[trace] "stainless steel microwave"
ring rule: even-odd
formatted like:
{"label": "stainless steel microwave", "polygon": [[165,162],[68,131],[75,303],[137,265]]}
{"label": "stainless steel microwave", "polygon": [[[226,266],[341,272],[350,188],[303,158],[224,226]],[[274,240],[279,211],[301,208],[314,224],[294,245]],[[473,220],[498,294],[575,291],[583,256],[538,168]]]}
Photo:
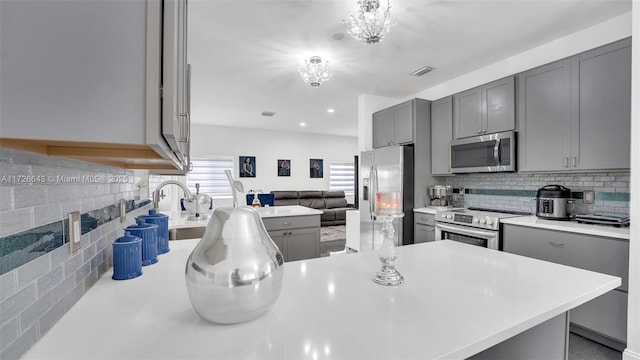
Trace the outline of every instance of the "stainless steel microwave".
{"label": "stainless steel microwave", "polygon": [[511,172],[516,171],[516,156],[515,152],[516,144],[516,132],[512,131],[495,133],[454,140],[450,144],[450,165],[451,173],[497,172]]}

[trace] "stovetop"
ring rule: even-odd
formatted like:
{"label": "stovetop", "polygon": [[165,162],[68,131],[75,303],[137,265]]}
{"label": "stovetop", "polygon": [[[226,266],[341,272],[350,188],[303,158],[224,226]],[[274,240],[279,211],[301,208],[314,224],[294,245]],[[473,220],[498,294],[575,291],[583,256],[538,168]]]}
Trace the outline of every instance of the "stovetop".
{"label": "stovetop", "polygon": [[438,222],[457,224],[471,227],[498,231],[500,227],[500,219],[508,218],[527,215],[531,215],[530,213],[517,211],[510,211],[470,207],[472,208],[464,209],[448,210],[436,211],[435,220]]}

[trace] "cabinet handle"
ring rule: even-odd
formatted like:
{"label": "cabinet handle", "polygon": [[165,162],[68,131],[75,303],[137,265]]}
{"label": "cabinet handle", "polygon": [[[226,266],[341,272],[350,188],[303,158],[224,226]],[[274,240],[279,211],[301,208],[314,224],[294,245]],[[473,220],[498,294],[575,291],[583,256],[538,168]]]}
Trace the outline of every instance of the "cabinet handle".
{"label": "cabinet handle", "polygon": [[563,243],[559,243],[551,241],[548,243],[552,245],[552,246],[559,247],[563,247],[566,245]]}
{"label": "cabinet handle", "polygon": [[283,226],[287,226],[291,225],[291,222],[283,222]]}
{"label": "cabinet handle", "polygon": [[477,130],[477,133],[480,134],[481,132],[481,130]]}
{"label": "cabinet handle", "polygon": [[577,165],[577,158],[575,155],[572,159],[572,167],[576,167]]}
{"label": "cabinet handle", "polygon": [[184,136],[177,141],[181,142],[186,143],[189,141],[190,135],[190,116],[188,112],[186,113],[180,113],[179,116],[184,119],[181,128],[183,135]]}
{"label": "cabinet handle", "polygon": [[566,168],[570,167],[569,166],[569,158],[567,157],[565,157],[564,166]]}

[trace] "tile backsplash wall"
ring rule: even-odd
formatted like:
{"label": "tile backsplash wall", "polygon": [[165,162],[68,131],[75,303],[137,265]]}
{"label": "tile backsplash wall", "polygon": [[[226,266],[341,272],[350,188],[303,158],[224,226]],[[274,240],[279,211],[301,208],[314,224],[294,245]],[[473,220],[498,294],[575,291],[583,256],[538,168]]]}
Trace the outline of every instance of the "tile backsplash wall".
{"label": "tile backsplash wall", "polygon": [[570,189],[574,194],[581,195],[581,191],[590,190],[595,191],[595,204],[584,204],[581,198],[574,199],[570,210],[572,214],[585,214],[589,213],[629,215],[629,184],[630,176],[629,172],[617,172],[615,173],[573,173],[569,174],[553,173],[528,174],[508,173],[497,173],[463,174],[444,178],[446,185],[450,185],[455,189],[465,188],[464,196],[455,193],[452,200],[454,205],[468,207],[480,207],[504,210],[529,212],[535,215],[536,207],[535,199],[538,189],[546,185],[555,184],[562,185]]}
{"label": "tile backsplash wall", "polygon": [[[70,255],[68,245],[57,246],[25,264],[15,268],[11,267],[0,275],[0,359],[18,358],[43,336],[112,265],[112,253],[111,244],[117,237],[122,236],[124,227],[133,224],[136,216],[146,213],[152,205],[146,205],[128,212],[122,224],[119,217],[115,219],[109,218],[81,236],[81,249]],[[67,159],[50,157],[0,147],[0,242],[0,255],[4,260],[23,255],[16,252],[16,243],[22,238],[11,236],[39,228],[46,228],[67,218],[69,212],[78,211],[84,214],[111,208],[122,199],[133,200],[135,195],[132,171]],[[23,251],[33,252],[29,247]]]}

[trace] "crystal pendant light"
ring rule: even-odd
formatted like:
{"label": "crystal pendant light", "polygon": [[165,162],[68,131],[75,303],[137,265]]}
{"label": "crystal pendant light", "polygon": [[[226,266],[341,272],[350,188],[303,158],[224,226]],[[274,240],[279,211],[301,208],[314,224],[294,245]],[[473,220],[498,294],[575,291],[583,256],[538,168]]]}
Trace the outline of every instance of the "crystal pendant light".
{"label": "crystal pendant light", "polygon": [[396,23],[395,19],[392,21],[390,15],[390,7],[389,0],[384,8],[380,8],[380,0],[359,0],[357,3],[359,8],[357,16],[350,15],[348,19],[343,21],[347,27],[347,33],[355,39],[370,45],[380,42],[384,37]]}
{"label": "crystal pendant light", "polygon": [[299,71],[302,78],[305,83],[309,83],[313,87],[318,87],[324,82],[330,79],[331,73],[329,72],[328,61],[325,61],[323,64],[321,57],[317,56],[313,56],[306,60],[305,58],[305,63],[303,67]]}

